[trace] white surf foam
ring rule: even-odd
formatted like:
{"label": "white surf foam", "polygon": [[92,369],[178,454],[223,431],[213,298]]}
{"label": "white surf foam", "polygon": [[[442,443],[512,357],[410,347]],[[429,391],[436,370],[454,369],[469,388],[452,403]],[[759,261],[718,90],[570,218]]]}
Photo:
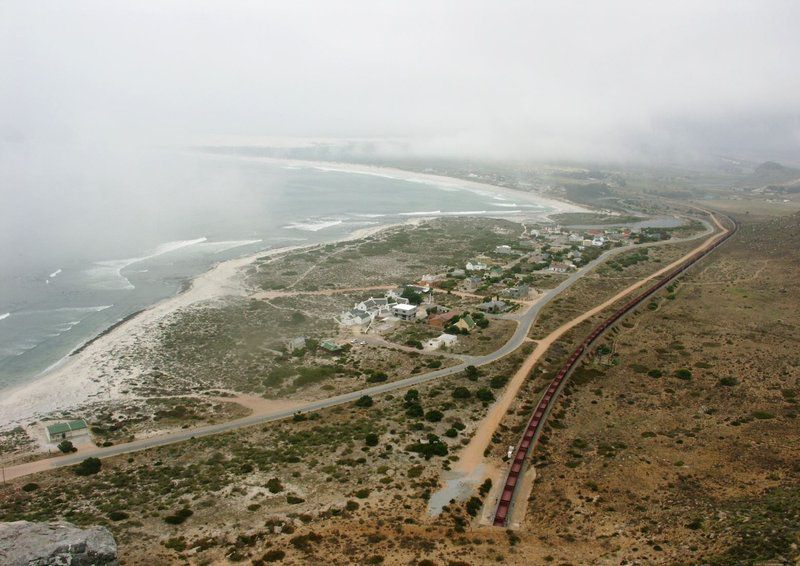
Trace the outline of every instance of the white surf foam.
{"label": "white surf foam", "polygon": [[3,320],[9,317],[10,317],[11,314],[7,312],[1,315],[0,316],[0,320]]}
{"label": "white surf foam", "polygon": [[203,248],[202,249],[211,251],[214,253],[220,253],[238,247],[256,244],[262,242],[262,239],[255,239],[253,240],[235,240],[225,241],[205,242],[199,245]]}
{"label": "white surf foam", "polygon": [[167,242],[158,246],[148,254],[140,257],[114,260],[110,260],[95,262],[95,266],[85,272],[95,280],[95,286],[106,289],[131,290],[136,287],[120,272],[128,266],[191,246],[205,242],[208,238],[202,237],[196,239]]}
{"label": "white surf foam", "polygon": [[50,280],[51,279],[54,278],[59,275],[62,271],[61,267],[60,269],[59,267],[58,269],[49,275]]}
{"label": "white surf foam", "polygon": [[435,211],[424,211],[402,212],[398,215],[405,216],[434,216],[444,214],[439,209]]}
{"label": "white surf foam", "polygon": [[286,229],[294,229],[315,232],[341,224],[342,224],[343,220],[318,220],[320,221],[298,222],[294,222],[283,227]]}

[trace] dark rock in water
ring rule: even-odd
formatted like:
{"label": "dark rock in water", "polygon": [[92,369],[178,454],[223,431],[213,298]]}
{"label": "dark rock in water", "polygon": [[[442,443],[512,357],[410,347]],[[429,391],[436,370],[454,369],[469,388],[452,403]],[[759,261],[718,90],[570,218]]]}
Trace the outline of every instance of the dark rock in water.
{"label": "dark rock in water", "polygon": [[0,523],[0,564],[7,566],[91,566],[118,566],[117,546],[112,534],[107,528],[98,526],[82,529],[65,522],[39,523],[24,521]]}

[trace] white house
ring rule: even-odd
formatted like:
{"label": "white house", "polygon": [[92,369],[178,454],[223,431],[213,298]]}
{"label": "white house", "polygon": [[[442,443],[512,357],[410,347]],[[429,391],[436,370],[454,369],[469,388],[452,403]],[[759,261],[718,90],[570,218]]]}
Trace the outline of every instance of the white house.
{"label": "white house", "polygon": [[350,326],[367,324],[373,320],[374,315],[366,311],[357,309],[353,309],[348,311],[343,312],[340,318],[340,323],[346,326]]}
{"label": "white house", "polygon": [[500,245],[495,247],[495,253],[502,254],[509,254],[512,252],[512,248],[508,245]]}
{"label": "white house", "polygon": [[563,273],[567,272],[570,268],[570,266],[564,263],[554,262],[549,266],[550,271],[558,273]]}
{"label": "white house", "polygon": [[487,269],[487,265],[483,263],[477,262],[471,262],[471,261],[467,263],[465,267],[467,271],[484,271]]}
{"label": "white house", "polygon": [[457,336],[445,333],[437,337],[427,340],[423,345],[423,349],[427,351],[436,350],[445,347],[454,345],[457,341]]}
{"label": "white house", "polygon": [[605,238],[602,236],[595,236],[592,241],[592,245],[598,247],[602,247],[605,243]]}
{"label": "white house", "polygon": [[408,321],[413,320],[417,317],[418,308],[416,305],[406,304],[397,304],[392,307],[392,314],[398,318]]}

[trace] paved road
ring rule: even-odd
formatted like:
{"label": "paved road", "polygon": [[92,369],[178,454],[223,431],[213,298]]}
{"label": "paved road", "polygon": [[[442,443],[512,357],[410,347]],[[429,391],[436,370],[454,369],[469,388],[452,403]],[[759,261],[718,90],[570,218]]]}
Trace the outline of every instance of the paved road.
{"label": "paved road", "polygon": [[[297,413],[307,413],[355,401],[365,395],[373,396],[421,384],[461,372],[470,364],[462,363],[457,365],[312,402],[290,409],[256,414],[222,423],[175,431],[164,435],[103,448],[83,449],[76,453],[36,461],[5,468],[5,479],[9,480],[42,471],[75,464],[90,456],[105,458],[185,441],[192,439],[231,431],[245,427],[285,419]],[[513,352],[525,342],[532,325],[541,310],[560,293],[567,289],[597,265],[619,254],[638,248],[671,244],[703,238],[714,232],[714,228],[706,221],[702,220],[707,229],[703,232],[686,238],[668,240],[632,246],[624,246],[606,251],[597,258],[573,273],[556,287],[547,291],[523,313],[513,316],[518,324],[513,336],[499,349],[489,354],[470,358],[471,365],[479,366],[489,364]]]}

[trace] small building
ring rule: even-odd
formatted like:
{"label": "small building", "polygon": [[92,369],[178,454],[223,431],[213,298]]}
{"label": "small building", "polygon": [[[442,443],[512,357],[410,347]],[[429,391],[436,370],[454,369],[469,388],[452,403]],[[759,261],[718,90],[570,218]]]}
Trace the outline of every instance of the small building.
{"label": "small building", "polygon": [[454,326],[460,330],[469,332],[473,330],[476,326],[475,322],[469,314],[465,314],[456,322]]}
{"label": "small building", "polygon": [[320,345],[321,348],[329,352],[337,352],[341,350],[342,346],[333,342],[329,340],[324,340]]}
{"label": "small building", "polygon": [[480,277],[470,276],[464,280],[463,286],[465,290],[469,291],[473,291],[479,288],[483,283],[483,281]]}
{"label": "small building", "polygon": [[493,300],[480,304],[475,307],[482,312],[493,313],[500,313],[505,311],[508,305],[503,301],[497,300]]}
{"label": "small building", "polygon": [[569,270],[570,266],[564,263],[554,262],[550,264],[549,270],[556,273],[564,273]]}
{"label": "small building", "polygon": [[501,291],[501,295],[514,299],[527,299],[530,293],[530,288],[526,285],[522,284],[517,286],[511,287]]}
{"label": "small building", "polygon": [[595,236],[592,241],[592,245],[598,247],[602,247],[605,243],[605,237],[603,236]]}
{"label": "small building", "polygon": [[456,278],[465,277],[466,273],[467,272],[463,269],[457,268],[458,269],[453,269],[450,273],[451,276]]}
{"label": "small building", "polygon": [[373,316],[365,310],[353,309],[342,313],[340,323],[346,326],[353,326],[367,324],[372,321]]}
{"label": "small building", "polygon": [[52,443],[56,443],[73,438],[86,435],[88,434],[88,427],[84,419],[81,419],[71,421],[51,424],[46,427],[47,440]]}
{"label": "small building", "polygon": [[437,350],[443,347],[448,347],[454,345],[458,339],[456,335],[455,335],[445,333],[437,337],[427,340],[423,345],[423,349],[428,351],[433,350]]}
{"label": "small building", "polygon": [[466,271],[484,271],[487,269],[487,265],[483,263],[477,262],[470,262],[465,265]]}
{"label": "small building", "polygon": [[392,314],[399,319],[408,321],[416,319],[418,311],[418,307],[416,305],[406,304],[398,304],[392,307]]}
{"label": "small building", "polygon": [[453,310],[443,313],[435,314],[428,317],[428,324],[432,327],[442,329],[454,318],[459,315],[459,312],[455,310]]}
{"label": "small building", "polygon": [[290,353],[300,350],[304,349],[306,346],[306,340],[307,340],[305,336],[300,336],[295,338],[294,338],[287,343],[287,351]]}
{"label": "small building", "polygon": [[512,248],[508,245],[500,245],[495,247],[495,253],[502,254],[511,254],[512,252]]}

